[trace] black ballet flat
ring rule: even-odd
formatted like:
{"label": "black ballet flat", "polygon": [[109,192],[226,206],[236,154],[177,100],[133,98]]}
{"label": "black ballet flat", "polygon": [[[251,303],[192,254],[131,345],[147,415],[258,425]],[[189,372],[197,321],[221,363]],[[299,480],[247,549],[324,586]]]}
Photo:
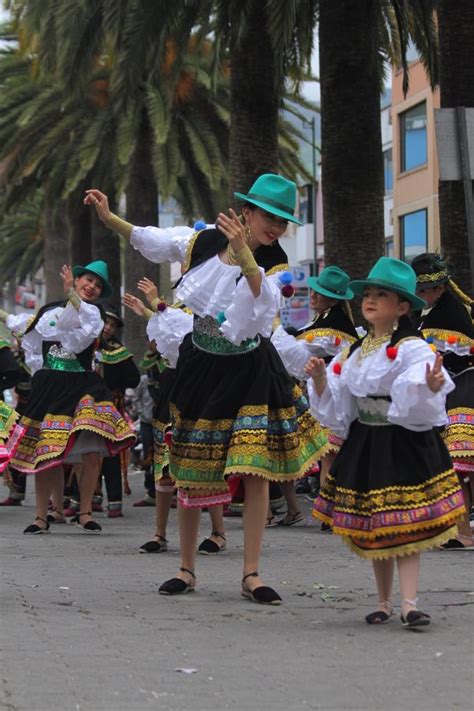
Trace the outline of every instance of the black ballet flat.
{"label": "black ballet flat", "polygon": [[177,578],[170,579],[162,584],[159,589],[159,594],[168,596],[184,594],[190,592],[194,592],[194,587],[196,578],[194,572],[186,568],[181,567],[180,571],[188,573],[193,579],[193,584],[187,584],[184,580]]}
{"label": "black ballet flat", "polygon": [[430,625],[431,621],[431,617],[427,614],[417,610],[411,610],[406,616],[400,615],[401,623],[404,628],[411,629]]}
{"label": "black ballet flat", "polygon": [[388,614],[383,611],[379,610],[369,614],[365,618],[366,623],[370,625],[386,624],[390,619],[393,613]]}
{"label": "black ballet flat", "polygon": [[167,539],[161,536],[156,537],[160,539],[159,541],[153,540],[147,542],[141,546],[140,545],[139,552],[142,553],[157,553],[166,552],[168,549],[167,543],[168,543]]}
{"label": "black ballet flat", "polygon": [[80,517],[84,515],[91,515],[91,512],[81,512],[76,514],[73,518],[71,518],[69,523],[73,523],[83,532],[89,534],[98,534],[102,532],[102,528],[97,522],[93,520],[89,521],[83,525],[80,522]]}
{"label": "black ballet flat", "polygon": [[242,586],[241,595],[247,599],[251,600],[259,604],[276,606],[281,604],[282,600],[278,593],[270,587],[261,585],[253,590],[253,591],[247,586],[245,581],[250,577],[258,577],[258,572],[253,572],[244,576],[242,580]]}
{"label": "black ballet flat", "polygon": [[198,552],[203,555],[216,555],[226,549],[226,536],[215,529],[211,534],[211,536],[220,537],[223,541],[222,545],[217,544],[217,543],[209,538],[204,539],[198,548]]}
{"label": "black ballet flat", "polygon": [[50,526],[48,522],[44,519],[40,517],[36,517],[34,521],[39,520],[46,524],[46,528],[42,528],[34,523],[26,527],[23,532],[25,534],[34,535],[45,534],[50,533]]}

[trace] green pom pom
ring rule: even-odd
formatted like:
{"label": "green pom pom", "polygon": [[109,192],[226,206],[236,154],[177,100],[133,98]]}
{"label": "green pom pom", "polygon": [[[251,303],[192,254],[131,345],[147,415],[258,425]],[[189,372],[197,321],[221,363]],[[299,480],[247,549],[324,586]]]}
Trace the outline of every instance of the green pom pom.
{"label": "green pom pom", "polygon": [[226,319],[225,313],[223,312],[221,312],[217,314],[216,319],[219,324],[223,324]]}
{"label": "green pom pom", "polygon": [[49,322],[49,326],[53,327],[56,326],[56,321],[53,320]]}

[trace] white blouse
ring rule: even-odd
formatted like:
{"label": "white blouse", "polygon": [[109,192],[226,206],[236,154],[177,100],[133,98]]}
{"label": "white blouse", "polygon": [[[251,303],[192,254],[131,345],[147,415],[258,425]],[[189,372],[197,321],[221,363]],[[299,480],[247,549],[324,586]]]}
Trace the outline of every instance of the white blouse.
{"label": "white blouse", "polygon": [[[270,338],[274,318],[277,314],[281,298],[280,290],[278,286],[278,273],[267,277],[261,267],[262,284],[259,296],[255,298],[245,278],[241,278],[240,266],[232,266],[225,263],[216,255],[186,272],[176,290],[176,298],[195,314],[201,317],[208,316],[215,318],[224,314],[224,319],[220,327],[225,338],[236,345],[249,338],[254,338],[259,334]],[[191,247],[191,241],[195,233],[193,229],[185,226],[165,229],[153,227],[136,227],[132,228],[131,243],[143,256],[153,262],[178,261],[183,264]],[[168,343],[167,339],[173,335],[170,328],[163,322],[163,318],[176,318],[168,313],[172,310],[168,308],[158,316],[153,327],[155,341],[159,339],[163,347],[157,347],[163,354]],[[159,318],[163,324],[163,332],[160,336],[155,329]]]}
{"label": "white blouse", "polygon": [[[447,424],[445,405],[446,395],[454,389],[455,385],[443,367],[445,382],[439,393],[433,393],[426,384],[426,366],[428,362],[432,368],[435,360],[435,355],[429,345],[421,339],[414,338],[400,342],[396,349],[396,357],[392,360],[387,355],[386,348],[389,340],[376,351],[361,359],[360,347],[356,349],[350,357],[344,361],[345,353],[340,354],[333,359],[327,369],[327,385],[320,398],[316,393],[312,379],[308,379],[308,390],[312,414],[324,425],[330,428],[343,438],[346,438],[352,421],[358,417],[357,399],[369,396],[389,396],[391,400],[387,415],[388,421],[414,431],[422,431]],[[336,362],[342,367],[339,374],[333,369]]]}
{"label": "white blouse", "polygon": [[97,306],[82,301],[78,311],[69,303],[64,307],[57,306],[45,311],[36,324],[35,328],[23,335],[31,316],[30,314],[8,315],[6,322],[7,326],[13,334],[21,338],[21,344],[25,354],[25,361],[32,374],[43,367],[42,344],[43,340],[60,342],[65,351],[71,355],[80,353],[84,350],[101,334],[104,324]]}

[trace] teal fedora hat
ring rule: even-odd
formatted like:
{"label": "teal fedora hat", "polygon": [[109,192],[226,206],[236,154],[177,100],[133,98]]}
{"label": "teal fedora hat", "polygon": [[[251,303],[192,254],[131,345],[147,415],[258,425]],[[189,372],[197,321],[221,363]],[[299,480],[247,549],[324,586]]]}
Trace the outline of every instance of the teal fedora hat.
{"label": "teal fedora hat", "polygon": [[101,297],[104,298],[108,298],[112,293],[112,288],[109,281],[109,275],[107,263],[101,260],[97,260],[90,263],[85,266],[77,266],[73,267],[72,272],[75,278],[87,273],[91,273],[100,278],[102,282],[103,286]]}
{"label": "teal fedora hat", "polygon": [[250,189],[247,195],[239,192],[234,192],[234,196],[246,202],[253,204],[270,213],[299,225],[304,224],[294,216],[296,205],[296,183],[279,175],[270,173],[259,176]]}
{"label": "teal fedora hat", "polygon": [[350,286],[354,292],[359,295],[363,294],[364,288],[370,286],[378,286],[383,287],[404,297],[411,303],[412,307],[416,310],[422,309],[426,306],[426,302],[416,295],[416,274],[412,267],[408,264],[398,259],[387,257],[381,257],[372,268],[369,273],[367,279],[351,281]]}
{"label": "teal fedora hat", "polygon": [[354,294],[349,287],[350,278],[348,274],[337,266],[328,266],[322,270],[318,277],[309,277],[306,284],[313,290],[321,294],[330,298],[344,300],[349,300],[353,298]]}

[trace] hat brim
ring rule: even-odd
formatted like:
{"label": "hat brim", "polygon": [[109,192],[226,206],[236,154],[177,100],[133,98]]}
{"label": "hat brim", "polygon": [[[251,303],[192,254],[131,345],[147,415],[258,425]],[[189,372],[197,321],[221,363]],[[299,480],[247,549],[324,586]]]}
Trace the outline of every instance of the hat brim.
{"label": "hat brim", "polygon": [[106,316],[115,320],[118,324],[121,329],[124,325],[124,321],[117,315],[110,311],[105,310],[105,314]]}
{"label": "hat brim", "polygon": [[295,224],[299,225],[303,225],[303,222],[302,222],[296,218],[290,213],[270,205],[262,201],[252,199],[243,194],[238,192],[234,192],[234,196],[246,202],[253,204],[267,212],[287,220]]}
{"label": "hat brim", "polygon": [[78,277],[83,275],[89,273],[93,274],[101,280],[103,286],[101,296],[101,298],[106,298],[112,295],[113,290],[109,282],[99,273],[91,269],[86,268],[81,266],[74,266],[72,272],[74,277]]}
{"label": "hat brim", "polygon": [[321,286],[317,277],[309,277],[307,280],[307,284],[309,288],[316,292],[333,299],[342,300],[351,300],[354,296],[354,294],[349,287],[344,294],[338,294],[331,291]]}
{"label": "hat brim", "polygon": [[426,307],[426,302],[422,299],[414,294],[403,289],[398,288],[392,283],[383,280],[367,279],[365,280],[359,280],[351,281],[349,285],[356,295],[363,295],[364,288],[368,286],[382,287],[394,292],[401,296],[405,297],[412,305],[413,309],[418,310]]}

